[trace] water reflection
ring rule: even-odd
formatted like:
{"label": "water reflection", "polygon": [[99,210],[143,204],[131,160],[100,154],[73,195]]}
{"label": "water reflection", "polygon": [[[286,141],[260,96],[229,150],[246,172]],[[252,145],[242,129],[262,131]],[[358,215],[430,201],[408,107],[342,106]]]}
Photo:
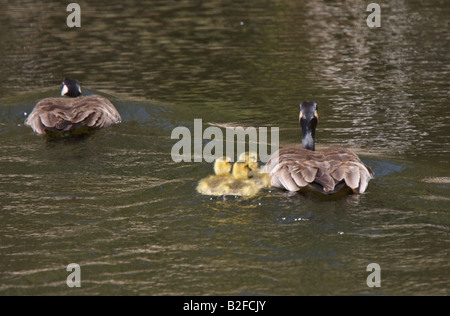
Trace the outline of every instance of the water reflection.
{"label": "water reflection", "polygon": [[[375,294],[364,285],[366,264],[377,261],[386,273],[382,291],[387,294],[447,294],[449,281],[442,273],[449,265],[446,259],[448,228],[448,145],[450,141],[448,105],[448,1],[434,0],[427,3],[400,1],[382,4],[382,28],[367,28],[365,5],[357,1],[281,1],[262,3],[210,1],[134,1],[110,3],[104,0],[82,5],[82,28],[70,30],[65,24],[67,4],[60,1],[33,2],[17,1],[2,4],[0,18],[2,47],[0,62],[0,221],[0,294],[72,294],[65,284],[67,263],[78,262],[83,268],[82,294],[177,294],[181,295],[230,294],[294,295],[299,294]],[[191,127],[195,118],[202,118],[204,126],[279,126],[281,145],[299,145],[298,103],[312,98],[319,103],[320,121],[317,134],[319,146],[337,145],[354,148],[377,175],[364,196],[327,197],[270,190],[250,199],[213,199],[195,194],[196,181],[211,173],[210,163],[174,163],[170,156],[172,146],[171,131],[178,126]],[[125,122],[84,139],[47,142],[22,125],[25,118],[38,100],[58,94],[61,80],[66,76],[77,77],[88,93],[108,94]]]}
{"label": "water reflection", "polygon": [[[367,13],[363,5],[356,1],[348,1],[343,5],[328,1],[294,2],[258,7],[242,3],[224,4],[220,2],[196,3],[189,1],[141,1],[134,3],[112,4],[101,1],[83,8],[83,27],[69,30],[64,24],[66,13],[60,2],[32,3],[7,4],[1,16],[3,40],[9,44],[4,50],[1,95],[12,94],[22,91],[33,91],[56,84],[67,75],[77,77],[85,86],[117,95],[158,100],[196,108],[194,116],[214,119],[225,107],[230,118],[239,116],[241,123],[250,122],[254,125],[273,124],[282,127],[295,126],[296,105],[306,99],[314,99],[320,104],[323,115],[319,128],[325,132],[321,136],[327,143],[389,151],[400,155],[423,156],[411,147],[432,151],[437,155],[448,155],[448,149],[438,145],[449,142],[448,133],[441,133],[449,118],[441,110],[447,99],[446,63],[448,45],[441,45],[446,35],[440,22],[444,15],[443,4],[423,9],[403,1],[383,5],[382,28],[368,28],[365,21]],[[273,114],[274,107],[286,109],[284,115]],[[38,19],[35,12],[41,12]]]}

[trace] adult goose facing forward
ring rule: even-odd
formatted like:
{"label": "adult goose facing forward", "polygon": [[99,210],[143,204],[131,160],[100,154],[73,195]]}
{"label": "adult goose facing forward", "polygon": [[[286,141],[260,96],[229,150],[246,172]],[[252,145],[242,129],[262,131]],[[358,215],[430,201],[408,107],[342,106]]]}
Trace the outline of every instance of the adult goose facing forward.
{"label": "adult goose facing forward", "polygon": [[61,98],[46,98],[37,103],[33,110],[25,121],[26,125],[31,127],[33,131],[39,134],[45,134],[49,131],[58,132],[64,132],[71,131],[82,126],[86,126],[93,129],[97,129],[109,126],[121,122],[121,116],[111,102],[103,96],[96,95],[86,96],[82,96],[82,91],[78,81],[75,79],[65,79],[62,84]]}
{"label": "adult goose facing forward", "polygon": [[316,102],[304,102],[300,104],[299,122],[302,128],[302,149],[292,148],[283,148],[274,153],[264,167],[263,171],[269,173],[271,177],[271,185],[274,187],[283,188],[289,191],[298,191],[303,188],[308,187],[316,191],[327,194],[335,193],[346,187],[351,188],[354,193],[363,193],[367,188],[369,180],[373,178],[374,174],[371,168],[363,163],[355,153],[348,149],[333,147],[315,151],[315,131],[318,121],[318,108]]}

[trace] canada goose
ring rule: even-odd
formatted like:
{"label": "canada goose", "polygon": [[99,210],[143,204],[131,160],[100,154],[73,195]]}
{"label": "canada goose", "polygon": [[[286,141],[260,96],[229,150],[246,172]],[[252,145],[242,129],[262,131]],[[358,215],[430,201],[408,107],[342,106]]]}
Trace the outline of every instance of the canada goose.
{"label": "canada goose", "polygon": [[244,152],[239,156],[238,161],[243,161],[248,163],[248,165],[251,170],[249,176],[254,183],[256,184],[259,189],[266,188],[271,188],[271,181],[270,174],[262,171],[259,167],[258,160],[258,154],[255,152]]}
{"label": "canada goose", "polygon": [[223,191],[224,190],[223,185],[233,179],[230,173],[232,168],[231,159],[228,157],[226,157],[215,159],[214,165],[214,169],[215,175],[210,176],[203,179],[199,181],[197,188],[197,192],[206,195],[213,195],[220,196],[224,194]]}
{"label": "canada goose", "polygon": [[283,148],[274,153],[264,167],[264,171],[270,173],[272,186],[282,188],[291,191],[298,191],[305,187],[309,187],[322,193],[329,194],[335,193],[344,187],[348,187],[352,189],[354,193],[363,193],[367,188],[369,180],[373,178],[374,174],[371,168],[363,163],[354,152],[348,149],[332,147],[317,151],[315,151],[315,131],[318,121],[318,108],[316,102],[302,102],[300,106],[299,120],[302,128],[302,149],[290,148]]}
{"label": "canada goose", "polygon": [[75,79],[65,79],[62,84],[61,98],[46,98],[37,103],[33,110],[25,121],[25,124],[31,127],[33,131],[39,134],[45,134],[49,131],[58,132],[64,132],[73,130],[78,127],[85,126],[93,129],[97,129],[109,126],[121,122],[121,116],[111,102],[104,97],[98,95],[82,96],[82,91],[78,81]]}

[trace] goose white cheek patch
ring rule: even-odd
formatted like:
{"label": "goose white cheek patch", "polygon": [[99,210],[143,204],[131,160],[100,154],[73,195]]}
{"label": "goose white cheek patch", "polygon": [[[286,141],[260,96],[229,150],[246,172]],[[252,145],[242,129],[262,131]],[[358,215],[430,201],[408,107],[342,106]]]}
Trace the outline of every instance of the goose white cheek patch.
{"label": "goose white cheek patch", "polygon": [[63,84],[63,86],[61,92],[61,96],[63,96],[67,93],[69,89],[68,89],[67,85]]}

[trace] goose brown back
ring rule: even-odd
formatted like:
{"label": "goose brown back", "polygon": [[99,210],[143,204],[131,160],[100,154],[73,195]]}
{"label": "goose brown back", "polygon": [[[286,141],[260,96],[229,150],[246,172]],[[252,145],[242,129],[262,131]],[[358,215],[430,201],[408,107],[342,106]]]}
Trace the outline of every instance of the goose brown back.
{"label": "goose brown back", "polygon": [[35,107],[32,112],[26,120],[25,124],[31,127],[33,131],[39,134],[45,134],[47,130],[59,132],[72,130],[80,126],[88,126],[95,129],[107,127],[122,121],[120,115],[111,102],[107,98],[97,95],[77,98],[50,98],[40,101]]}
{"label": "goose brown back", "polygon": [[65,79],[62,84],[62,88],[61,95],[68,97],[52,98],[46,98],[37,103],[33,110],[25,121],[26,125],[31,127],[33,131],[39,134],[46,134],[46,131],[61,132],[65,132],[70,131],[82,126],[86,126],[90,128],[97,129],[107,127],[121,122],[121,116],[111,102],[103,96],[96,95],[88,96],[81,96],[81,87],[76,79]]}

